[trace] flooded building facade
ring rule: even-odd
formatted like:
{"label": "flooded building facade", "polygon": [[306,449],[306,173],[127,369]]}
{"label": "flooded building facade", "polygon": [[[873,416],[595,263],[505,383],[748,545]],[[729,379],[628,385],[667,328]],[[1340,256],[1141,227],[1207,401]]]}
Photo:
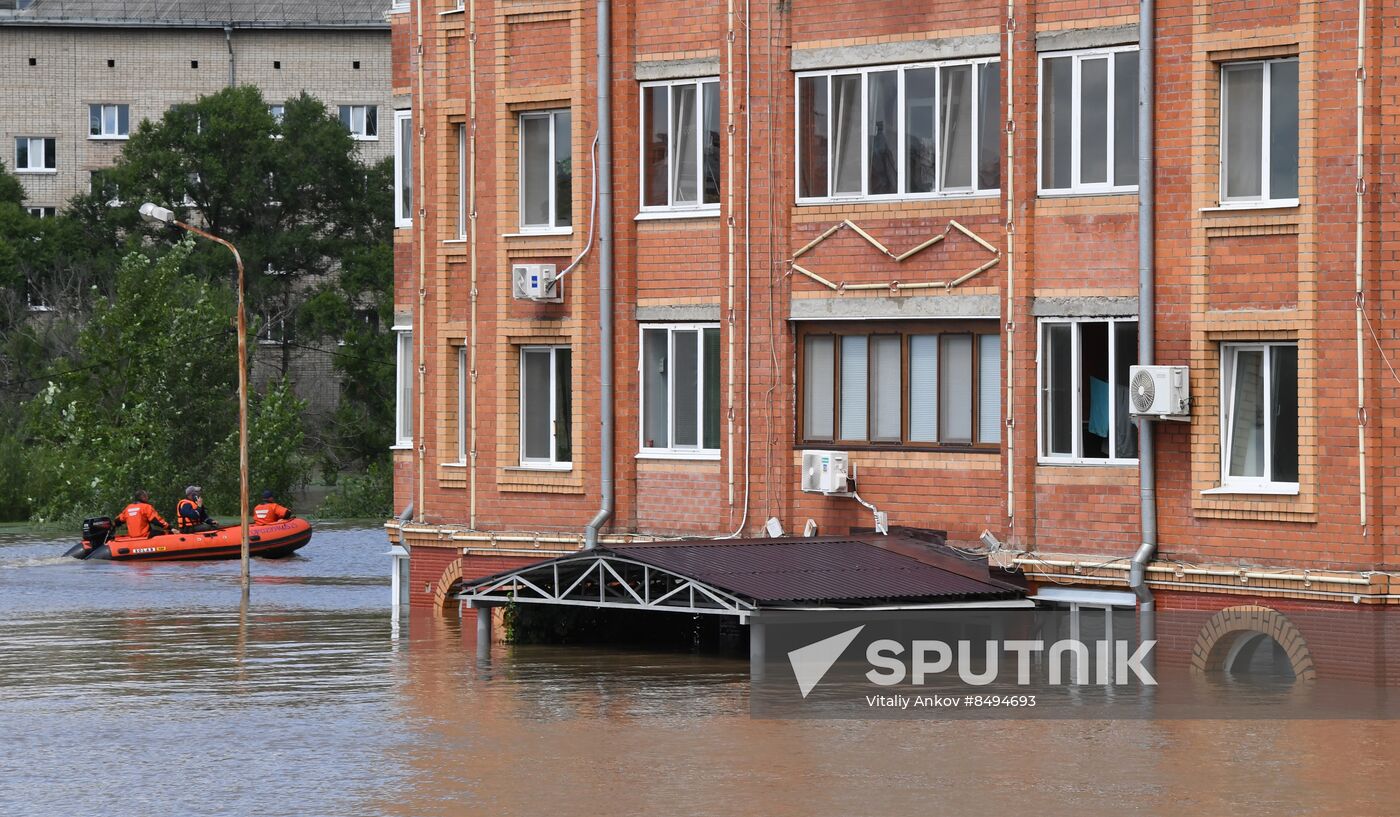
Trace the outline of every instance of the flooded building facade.
{"label": "flooded building facade", "polygon": [[[1104,604],[1219,611],[1227,624],[1252,610],[1381,609],[1393,601],[1386,569],[1395,559],[1396,358],[1400,353],[1387,308],[1397,264],[1386,250],[1394,120],[1382,113],[1400,63],[1389,29],[1394,3],[1161,1],[1144,27],[1137,2],[719,3],[618,0],[602,49],[592,2],[417,2],[392,14],[397,171],[395,253],[399,404],[391,540],[403,546],[402,601],[414,607],[453,606],[456,583],[582,548],[592,520],[601,544],[671,537],[837,534],[889,524],[946,531],[949,543],[1021,569],[1033,584]],[[1145,423],[1152,439],[1139,439],[1131,365],[1170,366],[1158,389],[1189,388],[1189,404]],[[846,454],[859,498],[803,489],[822,459],[811,451]],[[610,140],[599,141],[598,54],[609,58]],[[1150,163],[1140,162],[1139,103],[1153,104]]]}

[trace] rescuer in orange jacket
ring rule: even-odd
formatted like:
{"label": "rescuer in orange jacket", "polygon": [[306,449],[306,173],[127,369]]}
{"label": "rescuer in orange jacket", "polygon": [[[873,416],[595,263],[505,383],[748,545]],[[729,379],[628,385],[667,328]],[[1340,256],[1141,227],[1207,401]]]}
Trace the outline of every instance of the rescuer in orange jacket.
{"label": "rescuer in orange jacket", "polygon": [[262,502],[253,508],[254,520],[253,525],[267,525],[292,518],[293,515],[289,508],[276,503],[274,499],[274,493],[270,490],[265,490],[262,495]]}
{"label": "rescuer in orange jacket", "polygon": [[140,539],[149,538],[155,535],[152,522],[166,533],[170,533],[170,526],[149,502],[149,494],[144,490],[136,490],[132,503],[122,510],[117,523],[126,525],[128,537]]}
{"label": "rescuer in orange jacket", "polygon": [[204,507],[201,486],[187,486],[185,498],[180,500],[176,508],[177,525],[181,533],[188,533],[215,530],[219,527]]}

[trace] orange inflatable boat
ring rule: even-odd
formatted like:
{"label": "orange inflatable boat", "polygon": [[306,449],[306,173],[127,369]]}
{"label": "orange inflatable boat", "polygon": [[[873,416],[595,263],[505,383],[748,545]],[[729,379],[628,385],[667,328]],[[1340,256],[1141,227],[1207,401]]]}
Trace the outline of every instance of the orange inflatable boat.
{"label": "orange inflatable boat", "polygon": [[[143,539],[113,537],[114,527],[110,518],[100,517],[83,521],[83,540],[65,554],[80,559],[124,561],[158,561],[224,559],[240,558],[241,553],[241,534],[239,525],[223,527],[216,530],[190,533],[171,533]],[[310,542],[313,527],[305,519],[294,518],[268,525],[250,526],[249,555],[267,558],[287,557]]]}

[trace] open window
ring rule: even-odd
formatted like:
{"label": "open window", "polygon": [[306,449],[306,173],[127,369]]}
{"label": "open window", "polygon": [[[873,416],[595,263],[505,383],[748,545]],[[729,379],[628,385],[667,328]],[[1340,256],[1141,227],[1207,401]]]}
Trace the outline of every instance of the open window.
{"label": "open window", "polygon": [[1135,463],[1138,453],[1137,429],[1129,414],[1128,374],[1137,357],[1137,319],[1094,318],[1090,319],[1046,319],[1040,323],[1040,415],[1041,461],[1062,464],[1100,464],[1112,462]]}

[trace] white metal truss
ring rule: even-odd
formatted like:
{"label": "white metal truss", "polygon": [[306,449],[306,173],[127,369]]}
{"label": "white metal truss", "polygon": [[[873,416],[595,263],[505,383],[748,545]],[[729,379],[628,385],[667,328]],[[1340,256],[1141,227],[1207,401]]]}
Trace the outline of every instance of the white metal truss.
{"label": "white metal truss", "polygon": [[457,597],[470,605],[522,603],[644,610],[697,614],[733,615],[744,621],[755,609],[755,605],[732,594],[683,575],[614,555],[590,553],[566,557],[522,568],[465,589]]}

